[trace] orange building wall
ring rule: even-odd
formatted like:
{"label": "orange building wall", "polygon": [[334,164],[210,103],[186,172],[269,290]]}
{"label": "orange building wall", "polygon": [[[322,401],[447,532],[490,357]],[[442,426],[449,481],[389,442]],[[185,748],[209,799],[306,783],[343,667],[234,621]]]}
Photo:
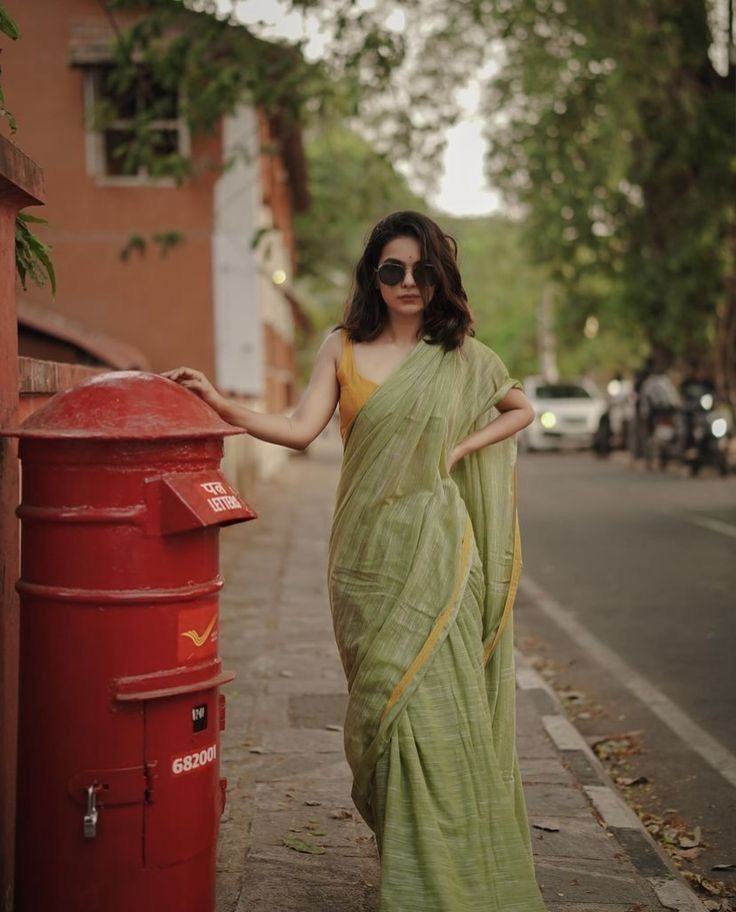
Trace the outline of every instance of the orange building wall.
{"label": "orange building wall", "polygon": [[[107,21],[97,0],[25,0],[11,9],[21,32],[19,41],[3,43],[3,74],[6,102],[20,124],[15,139],[44,169],[49,200],[44,214],[51,226],[38,232],[53,246],[52,255],[57,272],[58,292],[54,303],[48,289],[38,289],[30,283],[24,297],[50,307],[143,350],[157,371],[183,363],[212,372],[214,367],[211,239],[213,214],[211,189],[217,174],[210,173],[180,187],[102,187],[86,172],[82,70],[69,65],[71,23],[104,26]],[[124,264],[118,254],[132,234],[149,235],[174,228],[185,234],[186,242],[162,259],[154,247],[142,259],[135,254]],[[221,159],[219,136],[194,145],[194,153],[205,153],[216,160]]]}

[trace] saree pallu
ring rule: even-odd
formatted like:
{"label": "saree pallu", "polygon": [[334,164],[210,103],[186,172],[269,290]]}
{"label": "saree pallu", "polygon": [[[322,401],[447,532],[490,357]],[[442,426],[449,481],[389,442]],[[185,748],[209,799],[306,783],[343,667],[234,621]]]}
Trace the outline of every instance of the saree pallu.
{"label": "saree pallu", "polygon": [[545,912],[535,877],[526,810],[516,752],[512,608],[521,564],[515,496],[515,440],[508,439],[463,458],[448,474],[445,461],[454,445],[497,415],[494,405],[518,382],[511,379],[499,357],[477,340],[468,337],[461,349],[447,353],[423,341],[363,405],[348,429],[330,540],[328,580],[335,637],[347,679],[349,695],[345,724],[345,752],[353,774],[352,800],[376,835],[381,868],[379,912]]}

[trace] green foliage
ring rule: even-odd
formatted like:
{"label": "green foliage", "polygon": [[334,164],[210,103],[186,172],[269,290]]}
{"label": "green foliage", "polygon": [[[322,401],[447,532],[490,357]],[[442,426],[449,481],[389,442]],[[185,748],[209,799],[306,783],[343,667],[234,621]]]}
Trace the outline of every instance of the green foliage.
{"label": "green foliage", "polygon": [[464,284],[475,320],[475,330],[478,338],[499,353],[512,372],[521,376],[537,371],[535,315],[545,281],[545,275],[531,260],[524,244],[520,225],[504,216],[476,218],[439,218],[440,224],[457,240],[459,248],[459,262]]}
{"label": "green foliage", "polygon": [[[0,5],[0,33],[13,40],[17,40],[20,35],[17,25],[5,8]],[[1,82],[0,83],[0,117],[7,120],[11,134],[17,132],[17,122],[14,116],[5,106],[5,98]],[[0,76],[2,71],[0,70]]]}
{"label": "green foliage", "polygon": [[315,132],[308,140],[306,150],[310,184],[311,205],[308,211],[296,217],[298,272],[301,276],[300,289],[307,299],[319,301],[317,320],[319,325],[334,324],[340,320],[352,279],[352,271],[362,250],[366,234],[374,222],[391,211],[404,208],[426,208],[426,204],[410,190],[405,180],[385,157],[379,154],[366,140],[344,129],[334,127],[324,132]]}
{"label": "green foliage", "polygon": [[131,236],[119,254],[120,258],[125,262],[129,261],[134,253],[143,258],[152,242],[158,246],[160,257],[165,257],[171,250],[184,242],[184,236],[181,232],[174,230],[153,233],[150,241],[140,234],[135,234]]}
{"label": "green foliage", "polygon": [[[125,153],[127,168],[151,168],[156,158],[148,144],[158,115],[156,85],[180,90],[180,112],[194,133],[213,131],[220,118],[243,102],[257,105],[286,124],[343,122],[348,125],[358,123],[376,150],[394,161],[414,155],[415,173],[429,182],[435,178],[444,141],[444,128],[457,120],[458,110],[453,91],[464,83],[468,73],[480,60],[486,43],[476,30],[470,40],[451,10],[436,9],[431,23],[442,30],[443,42],[429,55],[410,55],[406,31],[386,21],[386,5],[405,16],[407,23],[421,21],[423,4],[417,1],[376,5],[374,10],[364,10],[352,0],[292,0],[291,6],[320,16],[324,33],[332,37],[321,61],[313,64],[304,59],[301,42],[264,41],[236,20],[234,0],[227,15],[222,6],[207,0],[107,0],[106,6],[117,27],[114,66],[108,88],[119,94],[134,92],[146,102],[139,105],[132,122],[135,135]],[[172,158],[165,172],[182,181],[191,161]],[[116,11],[140,13],[138,21],[129,28],[116,23]],[[404,84],[396,84],[395,76],[411,63],[413,77]],[[99,124],[115,114],[103,106],[97,113]]]}
{"label": "green foliage", "polygon": [[[178,96],[178,115],[184,118],[194,135],[205,135],[217,129],[221,118],[245,103],[259,107],[269,117],[277,117],[283,134],[308,121],[354,117],[367,103],[367,86],[379,92],[404,57],[404,37],[374,24],[368,27],[366,16],[339,15],[332,23],[340,51],[318,65],[305,60],[300,44],[261,40],[232,16],[221,15],[216,3],[175,0],[108,0],[106,5],[116,29],[113,63],[105,77],[106,94],[118,99],[135,99],[128,117],[131,135],[120,152],[127,170],[185,180],[195,164],[189,155],[172,154],[166,158],[156,146],[157,122],[168,117],[171,96]],[[100,104],[94,114],[97,128],[113,122],[118,114],[114,106]],[[116,12],[141,14],[132,25],[123,26]],[[367,27],[358,33],[351,29],[356,23]]]}
{"label": "green foliage", "polygon": [[[334,84],[321,67],[306,62],[298,47],[279,42],[261,40],[232,17],[219,16],[215,3],[186,4],[178,0],[109,0],[107,8],[117,29],[113,60],[104,77],[103,94],[114,101],[98,104],[93,116],[97,130],[117,119],[121,103],[125,106],[129,140],[118,150],[126,171],[133,173],[144,172],[156,177],[172,177],[180,184],[204,164],[175,150],[162,155],[162,132],[156,123],[176,116],[184,119],[193,135],[213,134],[223,117],[234,112],[238,106],[245,103],[259,107],[267,117],[278,118],[283,134],[300,125],[308,108],[313,118],[328,109],[345,111],[340,100],[345,91]],[[140,13],[135,23],[124,28],[114,15],[120,11]]]}
{"label": "green foliage", "polygon": [[125,245],[120,251],[119,256],[124,262],[128,262],[134,254],[144,257],[148,245],[145,238],[139,234],[134,234],[129,237]]}
{"label": "green foliage", "polygon": [[[29,228],[29,224],[47,224],[46,220],[24,213],[20,213],[16,216],[15,227],[15,255],[16,271],[24,289],[28,278],[42,287],[48,280],[54,295],[56,291],[56,279],[53,264],[49,256],[50,247],[38,238]],[[14,41],[21,37],[16,23],[4,7],[0,5],[0,32]],[[5,106],[5,98],[0,77],[0,117],[7,120],[11,134],[17,132],[17,120]]]}
{"label": "green foliage", "polygon": [[[353,268],[362,251],[368,231],[379,218],[395,209],[410,208],[428,212],[427,202],[410,190],[403,176],[364,139],[343,129],[335,128],[326,133],[313,135],[307,145],[312,203],[310,210],[297,218],[297,245],[299,260],[298,293],[308,301],[314,325],[325,331],[339,322],[351,285]],[[429,212],[458,241],[462,275],[476,321],[477,336],[500,353],[520,375],[535,371],[535,311],[545,276],[531,261],[521,239],[521,227],[505,217],[460,219]],[[310,367],[312,352],[304,358],[305,371]]]}
{"label": "green foliage", "polygon": [[478,67],[487,49],[487,38],[481,29],[467,26],[467,15],[474,4],[461,0],[378,0],[372,7],[349,0],[292,0],[291,6],[317,16],[323,34],[331,37],[325,52],[323,65],[333,84],[342,88],[345,114],[350,114],[376,150],[393,161],[411,160],[414,176],[428,191],[436,180],[446,139],[446,128],[457,122],[459,115],[456,93]]}
{"label": "green foliage", "polygon": [[492,82],[487,103],[490,145],[489,174],[510,201],[527,214],[527,238],[536,257],[547,265],[563,292],[572,316],[597,312],[603,326],[630,321],[649,341],[679,353],[705,350],[712,346],[716,311],[723,294],[725,276],[724,239],[733,216],[734,184],[731,103],[726,80],[714,71],[707,54],[711,41],[704,2],[695,0],[683,4],[630,0],[614,5],[522,1],[512,6],[497,0],[489,5],[489,21],[504,40],[504,64]]}
{"label": "green foliage", "polygon": [[20,38],[20,33],[16,23],[4,7],[0,6],[0,32],[13,40]]}
{"label": "green foliage", "polygon": [[53,294],[56,292],[56,279],[53,264],[49,256],[50,247],[43,242],[28,228],[28,224],[47,224],[46,220],[24,213],[19,213],[16,219],[15,236],[15,249],[16,269],[22,285],[25,290],[28,276],[37,284],[43,286],[48,279]]}
{"label": "green foliage", "polygon": [[[312,204],[309,210],[297,217],[298,292],[308,305],[313,324],[324,332],[339,322],[350,291],[353,269],[363,247],[368,230],[381,216],[399,208],[413,208],[428,212],[458,241],[461,272],[476,323],[476,335],[504,358],[512,371],[521,376],[537,371],[536,334],[536,309],[549,273],[535,262],[525,241],[524,225],[507,217],[455,218],[431,211],[426,201],[411,191],[404,177],[363,138],[337,126],[326,133],[311,133],[307,146]],[[633,367],[642,352],[640,346],[633,345],[631,328],[610,327],[593,340],[586,340],[581,329],[589,311],[581,305],[580,314],[570,321],[560,320],[563,371],[572,374],[589,371],[607,362],[611,369]],[[303,373],[309,370],[313,354],[310,350],[304,356]]]}
{"label": "green foliage", "polygon": [[716,71],[709,56],[713,45],[707,0],[625,0],[611,5],[578,0],[411,0],[407,3],[379,0],[367,15],[351,0],[306,1],[295,6],[320,9],[338,24],[331,54],[338,59],[367,34],[380,34],[398,9],[403,9],[415,41],[384,82],[380,100],[371,99],[363,125],[378,148],[391,148],[403,156],[408,148],[420,156],[417,173],[427,173],[427,122],[439,132],[453,118],[454,90],[482,63],[493,64],[484,107],[490,150],[487,171],[521,225],[530,256],[554,280],[561,336],[577,347],[586,317],[595,314],[602,332],[579,358],[581,364],[606,341],[612,358],[621,348],[611,340],[628,338],[636,358],[647,344],[689,354],[731,350],[723,335],[736,323],[734,293],[734,237],[736,233],[736,172],[733,139],[733,60],[728,75]]}

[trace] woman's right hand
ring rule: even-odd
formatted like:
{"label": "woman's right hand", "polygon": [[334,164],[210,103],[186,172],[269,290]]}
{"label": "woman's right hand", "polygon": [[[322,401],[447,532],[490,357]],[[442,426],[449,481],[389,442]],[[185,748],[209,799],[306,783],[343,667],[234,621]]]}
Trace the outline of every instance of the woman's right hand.
{"label": "woman's right hand", "polygon": [[205,402],[218,412],[225,406],[227,401],[215,388],[205,375],[200,371],[184,366],[161,373],[162,376],[174,381],[191,390],[201,397]]}

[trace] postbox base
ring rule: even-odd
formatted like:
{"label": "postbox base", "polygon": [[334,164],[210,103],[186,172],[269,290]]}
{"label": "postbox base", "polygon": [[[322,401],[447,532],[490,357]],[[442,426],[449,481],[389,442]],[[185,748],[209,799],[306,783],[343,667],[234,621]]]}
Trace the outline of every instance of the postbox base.
{"label": "postbox base", "polygon": [[85,881],[67,879],[52,884],[41,872],[45,860],[37,857],[34,871],[17,871],[15,912],[38,912],[43,909],[58,912],[213,912],[215,905],[215,855],[208,852],[184,863],[168,867],[120,874],[113,880],[107,881],[99,876],[92,863]]}

